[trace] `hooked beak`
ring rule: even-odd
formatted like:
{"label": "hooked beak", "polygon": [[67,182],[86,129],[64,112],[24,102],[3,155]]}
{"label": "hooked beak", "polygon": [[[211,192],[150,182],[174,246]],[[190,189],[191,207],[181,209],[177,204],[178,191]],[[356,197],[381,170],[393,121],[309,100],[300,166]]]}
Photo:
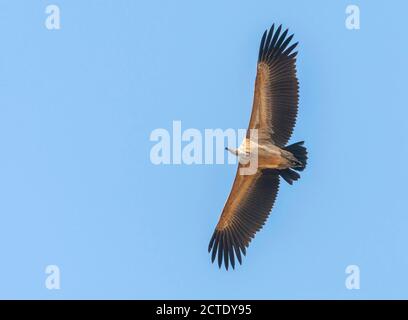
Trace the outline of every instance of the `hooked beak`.
{"label": "hooked beak", "polygon": [[232,149],[227,147],[225,147],[225,151],[226,150],[230,152],[235,155],[238,155],[238,151],[236,149]]}

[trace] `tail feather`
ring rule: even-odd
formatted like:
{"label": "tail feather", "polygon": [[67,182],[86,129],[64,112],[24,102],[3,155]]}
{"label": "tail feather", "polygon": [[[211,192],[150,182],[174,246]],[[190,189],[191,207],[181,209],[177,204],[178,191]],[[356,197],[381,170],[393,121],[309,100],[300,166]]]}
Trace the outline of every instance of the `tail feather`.
{"label": "tail feather", "polygon": [[288,183],[292,185],[294,181],[298,180],[301,176],[295,171],[303,171],[307,164],[307,149],[303,146],[304,140],[299,142],[295,143],[285,147],[284,150],[290,152],[295,157],[299,164],[287,169],[279,170],[279,173],[284,180]]}
{"label": "tail feather", "polygon": [[289,168],[287,169],[279,170],[279,173],[284,180],[291,185],[293,184],[293,181],[295,181],[299,179],[300,177],[299,173]]}
{"label": "tail feather", "polygon": [[285,147],[284,150],[288,151],[293,154],[296,159],[300,162],[300,166],[294,166],[293,169],[299,171],[303,171],[305,168],[307,164],[307,151],[306,147],[303,146],[304,142],[305,141],[302,141],[295,143]]}

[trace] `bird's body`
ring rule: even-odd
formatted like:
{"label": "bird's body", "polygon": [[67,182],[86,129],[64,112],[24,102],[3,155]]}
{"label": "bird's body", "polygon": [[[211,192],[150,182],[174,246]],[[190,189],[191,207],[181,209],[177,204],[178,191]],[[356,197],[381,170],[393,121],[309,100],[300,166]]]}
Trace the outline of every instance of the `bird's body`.
{"label": "bird's body", "polygon": [[[287,145],[296,122],[298,106],[298,81],[296,75],[296,52],[292,52],[297,44],[289,45],[294,35],[287,37],[288,29],[282,33],[281,25],[275,30],[273,25],[270,30],[265,32],[262,38],[258,58],[253,107],[246,137],[237,149],[226,148],[240,158],[239,165],[231,191],[209,244],[209,252],[212,252],[212,262],[218,255],[218,263],[221,268],[223,261],[227,270],[230,263],[235,268],[235,259],[242,263],[242,255],[246,255],[246,249],[256,232],[260,230],[265,223],[275,201],[279,189],[280,177],[290,184],[301,178],[297,171],[301,171],[305,168],[307,160],[307,152],[302,142]],[[256,163],[256,168],[249,174],[244,170]]]}
{"label": "bird's body", "polygon": [[296,161],[296,158],[289,152],[273,144],[268,141],[251,141],[249,138],[245,138],[236,152],[227,149],[231,152],[237,155],[244,163],[253,160],[256,156],[257,160],[257,165],[259,170],[266,169],[286,169],[292,167]]}

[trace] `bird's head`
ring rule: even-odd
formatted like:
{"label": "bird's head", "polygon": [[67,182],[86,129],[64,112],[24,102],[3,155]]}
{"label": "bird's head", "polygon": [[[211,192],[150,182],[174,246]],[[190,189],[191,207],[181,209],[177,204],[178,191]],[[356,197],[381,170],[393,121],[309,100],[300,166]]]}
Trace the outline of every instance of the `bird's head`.
{"label": "bird's head", "polygon": [[225,151],[226,150],[235,155],[238,156],[238,149],[231,148],[225,147]]}

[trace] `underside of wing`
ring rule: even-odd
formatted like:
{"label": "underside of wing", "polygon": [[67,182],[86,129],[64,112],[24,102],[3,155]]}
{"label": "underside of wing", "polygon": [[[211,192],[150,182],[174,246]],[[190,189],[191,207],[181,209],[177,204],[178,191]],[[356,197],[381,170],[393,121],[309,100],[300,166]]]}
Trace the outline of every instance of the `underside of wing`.
{"label": "underside of wing", "polygon": [[297,52],[293,52],[298,43],[290,45],[293,35],[288,36],[288,29],[281,33],[283,27],[279,26],[276,30],[273,25],[270,30],[265,32],[262,38],[260,46],[257,68],[257,74],[255,84],[254,99],[251,117],[249,125],[249,129],[259,129],[261,135],[265,133],[270,140],[276,145],[281,146],[285,146],[291,137],[296,121],[298,108],[299,90],[298,81],[296,75],[296,58]]}
{"label": "underside of wing", "polygon": [[218,254],[218,264],[220,268],[223,262],[227,270],[230,263],[234,269],[235,265],[235,257],[241,264],[242,260],[242,255],[246,255],[246,249],[256,232],[260,230],[266,221],[275,201],[279,187],[279,173],[275,170],[265,170],[253,175],[241,175],[238,171],[230,194],[224,207],[222,214],[211,239],[208,250],[212,253],[212,261],[214,262]]}

